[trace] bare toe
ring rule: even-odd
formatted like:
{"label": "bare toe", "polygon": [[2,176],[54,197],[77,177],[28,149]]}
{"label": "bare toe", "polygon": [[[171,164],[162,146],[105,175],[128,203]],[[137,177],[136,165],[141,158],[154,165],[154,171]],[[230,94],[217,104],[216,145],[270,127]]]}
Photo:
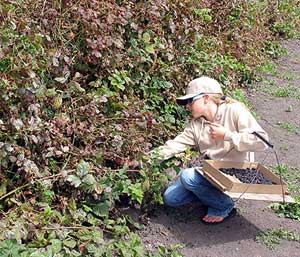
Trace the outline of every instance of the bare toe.
{"label": "bare toe", "polygon": [[224,218],[220,216],[210,216],[206,215],[203,219],[205,222],[216,223],[214,222],[219,222],[223,221]]}

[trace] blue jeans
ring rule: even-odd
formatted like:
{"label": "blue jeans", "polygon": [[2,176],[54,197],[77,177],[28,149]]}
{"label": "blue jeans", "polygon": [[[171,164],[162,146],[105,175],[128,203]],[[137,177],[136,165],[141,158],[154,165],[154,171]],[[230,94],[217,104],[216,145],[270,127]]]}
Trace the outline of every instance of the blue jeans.
{"label": "blue jeans", "polygon": [[164,201],[166,205],[174,207],[190,203],[194,203],[197,202],[206,205],[208,208],[207,216],[217,216],[226,217],[231,210],[232,210],[234,206],[234,202],[230,197],[223,193],[215,187],[205,178],[198,172],[193,168],[190,168],[181,170],[180,176],[175,183],[168,187],[164,193]]}

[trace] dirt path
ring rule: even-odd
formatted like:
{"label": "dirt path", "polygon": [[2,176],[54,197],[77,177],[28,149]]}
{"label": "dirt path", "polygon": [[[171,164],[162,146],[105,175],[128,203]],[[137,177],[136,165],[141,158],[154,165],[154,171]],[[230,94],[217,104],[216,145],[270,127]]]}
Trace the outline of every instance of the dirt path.
{"label": "dirt path", "polygon": [[[202,211],[201,208],[178,210],[164,207],[156,212],[156,216],[150,218],[149,224],[139,233],[148,249],[154,250],[160,245],[180,244],[185,246],[181,251],[184,256],[191,257],[260,257],[300,257],[300,242],[283,241],[272,251],[260,242],[256,242],[255,238],[259,233],[268,229],[277,229],[281,228],[300,233],[300,221],[295,221],[285,218],[280,218],[271,210],[267,208],[268,202],[240,201],[237,204],[239,215],[226,223],[215,226],[208,226],[200,223],[198,218]],[[262,118],[258,121],[268,132],[278,154],[280,162],[293,167],[300,167],[300,67],[300,40],[284,41],[283,45],[290,53],[280,58],[276,63],[278,74],[271,76],[267,76],[252,89],[246,93],[256,113]],[[263,163],[267,165],[276,165],[275,155],[270,153]],[[267,153],[257,154],[257,161],[262,161]]]}

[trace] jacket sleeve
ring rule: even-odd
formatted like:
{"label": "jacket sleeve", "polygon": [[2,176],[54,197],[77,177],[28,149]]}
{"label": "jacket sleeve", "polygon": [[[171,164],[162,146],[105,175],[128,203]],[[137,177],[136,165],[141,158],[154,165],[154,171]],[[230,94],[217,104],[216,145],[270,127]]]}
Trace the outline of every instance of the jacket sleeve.
{"label": "jacket sleeve", "polygon": [[233,107],[233,117],[236,129],[236,131],[231,131],[226,133],[224,140],[229,141],[233,144],[234,148],[239,151],[249,151],[253,152],[262,151],[266,150],[268,147],[262,140],[252,133],[256,132],[267,140],[268,140],[268,135],[261,127],[251,113],[243,106],[239,105]]}
{"label": "jacket sleeve", "polygon": [[156,158],[160,160],[166,160],[174,156],[175,155],[184,151],[188,148],[186,147],[194,146],[195,144],[194,134],[193,132],[191,123],[189,123],[189,125],[185,128],[183,132],[177,136],[172,140],[168,140],[164,145],[157,148],[150,152],[151,156]]}

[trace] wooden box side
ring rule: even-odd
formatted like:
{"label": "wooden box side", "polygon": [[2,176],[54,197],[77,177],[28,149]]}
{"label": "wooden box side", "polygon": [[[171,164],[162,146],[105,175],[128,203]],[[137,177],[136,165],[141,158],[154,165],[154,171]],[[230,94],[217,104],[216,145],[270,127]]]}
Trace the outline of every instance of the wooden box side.
{"label": "wooden box side", "polygon": [[287,187],[284,185],[272,185],[256,184],[236,183],[234,183],[231,189],[227,191],[232,192],[247,193],[266,194],[280,194],[284,193],[284,195],[287,191]]}
{"label": "wooden box side", "polygon": [[[261,172],[264,176],[273,182],[277,185],[257,184],[237,183],[233,183],[233,184],[232,188],[227,191],[234,192],[248,193],[265,194],[278,194],[287,193],[287,185],[284,181],[280,181],[280,178],[274,174],[265,167],[262,165],[258,163],[251,163],[247,162],[249,163],[245,163],[244,169],[249,168],[255,168]],[[236,166],[231,166],[235,168],[241,168]]]}
{"label": "wooden box side", "polygon": [[260,164],[259,163],[258,169],[262,172],[264,176],[277,184],[281,184],[286,185],[288,184],[282,179],[280,179],[280,177],[276,175],[264,166]]}
{"label": "wooden box side", "polygon": [[[248,192],[246,193],[267,194],[281,194],[287,192],[287,184],[283,180],[281,181],[279,177],[274,174],[262,165],[256,162],[236,162],[226,161],[208,160],[203,162],[203,167],[204,173],[206,172],[216,180],[222,184],[226,187],[227,191],[232,192],[243,193]],[[241,169],[254,168],[259,170],[265,177],[269,179],[277,185],[253,184],[249,184],[238,181],[231,176],[227,176],[220,171],[219,168],[236,168]]]}
{"label": "wooden box side", "polygon": [[202,170],[204,174],[205,177],[218,188],[223,191],[227,191],[231,189],[233,185],[233,182],[227,177],[222,173],[219,171],[217,167],[215,167],[213,161],[209,160],[210,161],[203,161],[203,166]]}

